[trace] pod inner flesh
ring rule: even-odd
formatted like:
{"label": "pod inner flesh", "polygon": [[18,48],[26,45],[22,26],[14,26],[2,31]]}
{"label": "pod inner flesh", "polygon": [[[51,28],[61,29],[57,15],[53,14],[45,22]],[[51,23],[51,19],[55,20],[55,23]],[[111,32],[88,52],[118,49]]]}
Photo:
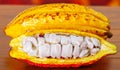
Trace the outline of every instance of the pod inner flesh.
{"label": "pod inner flesh", "polygon": [[89,56],[93,56],[99,52],[101,48],[101,45],[100,40],[97,39],[97,38],[86,36],[79,36],[73,35],[59,34],[51,33],[47,33],[43,35],[39,34],[32,36],[28,36],[24,38],[21,42],[22,47],[23,45],[22,49],[24,52],[31,56],[34,56],[38,58],[54,58],[58,59],[56,58],[69,59],[74,58],[74,59],[87,57]]}

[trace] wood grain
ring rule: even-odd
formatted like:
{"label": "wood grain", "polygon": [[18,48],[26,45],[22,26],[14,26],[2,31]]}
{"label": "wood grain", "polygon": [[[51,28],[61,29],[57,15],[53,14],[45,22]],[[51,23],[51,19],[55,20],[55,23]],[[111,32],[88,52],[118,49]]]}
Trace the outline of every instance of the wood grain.
{"label": "wood grain", "polygon": [[120,7],[112,7],[96,6],[91,6],[93,7],[89,6],[92,8],[103,13],[104,14],[110,19],[111,25],[111,32],[114,34],[112,38],[111,39],[107,39],[111,42],[112,42],[117,45],[118,50],[117,54],[113,55],[110,55],[103,58],[99,61],[91,65],[78,68],[46,68],[31,66],[21,61],[19,61],[10,57],[9,54],[9,41],[12,39],[8,37],[4,34],[4,29],[7,24],[19,13],[25,9],[31,7],[31,5],[0,5],[0,70],[53,70],[51,69],[56,70],[56,69],[58,70],[62,70],[64,69],[75,70],[73,69],[80,70],[78,69],[83,70],[116,70],[120,69],[120,51],[119,53],[120,49],[119,47],[120,45]]}

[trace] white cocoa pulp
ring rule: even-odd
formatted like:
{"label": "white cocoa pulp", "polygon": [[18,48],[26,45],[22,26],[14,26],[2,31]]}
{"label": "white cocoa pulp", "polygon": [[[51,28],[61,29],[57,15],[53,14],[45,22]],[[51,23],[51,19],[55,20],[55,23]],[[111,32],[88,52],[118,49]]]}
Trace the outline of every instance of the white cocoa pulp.
{"label": "white cocoa pulp", "polygon": [[28,55],[33,56],[40,58],[76,58],[74,59],[78,58],[82,58],[85,57],[92,56],[98,53],[100,50],[101,43],[100,42],[97,38],[86,36],[79,36],[73,35],[57,34],[53,33],[49,34],[47,33],[46,35],[45,33],[43,37],[42,35],[42,37],[38,35],[25,37],[21,42],[21,43],[23,47],[23,49],[22,47],[23,51],[27,53]]}

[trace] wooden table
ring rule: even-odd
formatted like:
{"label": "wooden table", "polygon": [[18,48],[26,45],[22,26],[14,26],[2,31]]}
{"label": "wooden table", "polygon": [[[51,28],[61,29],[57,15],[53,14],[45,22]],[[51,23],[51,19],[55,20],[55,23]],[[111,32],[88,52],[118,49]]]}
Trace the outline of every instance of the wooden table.
{"label": "wooden table", "polygon": [[95,7],[97,6],[92,6],[93,9],[94,7],[94,9],[103,13],[110,19],[111,23],[111,31],[114,35],[111,39],[107,39],[111,42],[112,42],[117,45],[118,49],[118,53],[114,55],[110,55],[103,58],[99,61],[91,65],[78,68],[41,68],[33,66],[31,66],[25,63],[14,59],[9,56],[9,49],[10,51],[9,44],[8,46],[10,40],[12,39],[10,38],[6,36],[5,37],[4,31],[3,31],[6,25],[19,13],[25,9],[30,7],[32,6],[24,5],[0,5],[0,70],[35,70],[33,69],[38,70],[48,70],[55,69],[53,70],[59,69],[57,70],[68,69],[73,70],[75,69],[80,70],[78,69],[83,70],[119,70],[120,68],[120,47],[119,49],[120,45],[120,7],[109,7],[99,6]]}

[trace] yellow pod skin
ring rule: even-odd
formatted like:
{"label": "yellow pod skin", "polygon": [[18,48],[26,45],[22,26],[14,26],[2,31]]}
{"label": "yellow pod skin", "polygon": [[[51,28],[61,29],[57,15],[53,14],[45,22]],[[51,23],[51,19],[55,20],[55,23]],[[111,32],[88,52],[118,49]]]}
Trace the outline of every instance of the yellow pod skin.
{"label": "yellow pod skin", "polygon": [[[9,24],[8,25],[5,30],[6,35],[7,35],[13,38],[10,42],[11,49],[10,52],[10,56],[17,59],[23,60],[33,65],[45,67],[78,67],[84,65],[88,65],[93,63],[97,61],[103,57],[109,54],[114,54],[118,51],[115,49],[117,49],[115,45],[105,40],[105,38],[108,38],[108,36],[111,36],[109,25],[109,20],[102,14],[91,9],[90,8],[74,4],[67,4],[63,3],[61,4],[47,4],[31,8],[26,10],[22,12]],[[44,58],[46,59],[41,58],[37,58],[33,56],[30,56],[22,50],[23,46],[22,47],[21,42],[25,37],[29,36],[33,36],[37,34],[45,34],[48,33],[70,34],[73,34],[79,36],[87,36],[96,38],[100,40],[102,46],[99,52],[93,56],[83,57],[85,58],[69,59],[64,59],[58,58],[60,59],[52,58]]]}
{"label": "yellow pod skin", "polygon": [[[30,33],[31,34],[27,33],[19,37],[12,40],[11,39],[10,45],[12,48],[11,52],[10,50],[10,55],[11,57],[23,60],[26,60],[24,61],[28,60],[28,63],[32,63],[34,65],[46,67],[52,67],[50,66],[55,67],[67,67],[65,66],[70,67],[78,67],[84,65],[88,65],[93,63],[97,61],[102,58],[102,57],[107,55],[109,54],[113,54],[117,52],[116,50],[116,46],[115,45],[110,43],[99,37],[93,34],[88,33],[84,32],[80,32],[72,30],[62,30],[64,31],[59,30],[55,30],[49,31],[51,30],[38,31],[39,30],[35,31]],[[49,58],[43,59],[41,58],[37,58],[33,56],[30,56],[23,51],[22,50],[22,45],[21,47],[20,43],[24,37],[25,37],[29,35],[34,35],[34,33],[40,34],[42,31],[42,33],[46,33],[46,31],[50,33],[50,32],[54,33],[52,32],[56,33],[60,33],[62,32],[71,34],[72,33],[78,35],[87,36],[94,37],[98,39],[99,39],[102,44],[101,50],[96,55],[83,58],[73,59],[61,59]]]}
{"label": "yellow pod skin", "polygon": [[22,34],[31,30],[38,29],[42,30],[47,29],[68,29],[66,30],[71,29],[86,32],[88,32],[96,34],[102,37],[110,37],[112,36],[109,30],[110,30],[109,21],[105,16],[100,13],[93,10],[87,7],[74,4],[66,4],[62,3],[64,4],[47,4],[31,8],[28,9],[22,12],[12,21],[7,26],[5,31],[7,35],[13,37],[13,38],[22,35]]}

